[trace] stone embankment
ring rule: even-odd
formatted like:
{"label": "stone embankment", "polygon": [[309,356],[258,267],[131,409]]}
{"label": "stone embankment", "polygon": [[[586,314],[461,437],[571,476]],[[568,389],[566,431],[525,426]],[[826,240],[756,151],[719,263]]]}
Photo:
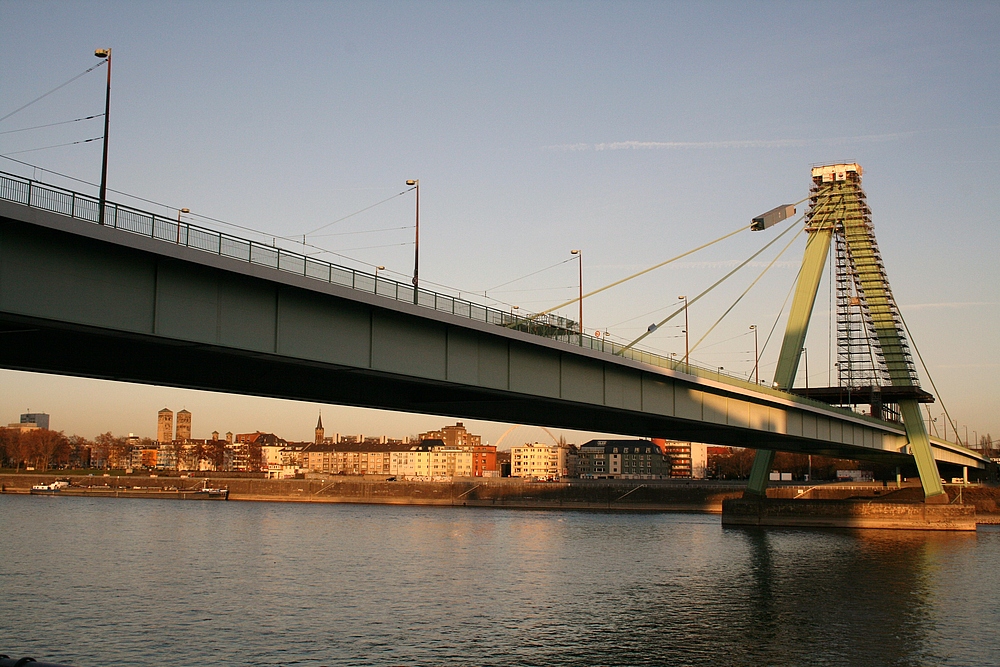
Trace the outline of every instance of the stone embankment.
{"label": "stone embankment", "polygon": [[[308,479],[269,480],[256,478],[151,476],[135,474],[116,476],[69,476],[74,488],[91,489],[96,493],[110,489],[171,489],[192,490],[205,486],[229,489],[229,500],[423,505],[544,509],[721,512],[723,500],[741,498],[745,483],[707,480],[576,480],[557,482],[528,482],[513,478],[465,478],[446,482],[387,481],[385,477],[319,476]],[[851,498],[881,499],[897,501],[920,500],[920,487],[910,486],[897,491],[894,484],[830,484],[808,485],[783,483],[769,489],[767,497],[777,499],[837,500]],[[980,523],[1000,522],[1000,488],[976,486],[961,488],[948,486],[951,500],[957,500],[959,491],[965,503],[975,505]],[[32,485],[52,483],[66,474],[0,474],[0,491],[7,493],[28,493]]]}

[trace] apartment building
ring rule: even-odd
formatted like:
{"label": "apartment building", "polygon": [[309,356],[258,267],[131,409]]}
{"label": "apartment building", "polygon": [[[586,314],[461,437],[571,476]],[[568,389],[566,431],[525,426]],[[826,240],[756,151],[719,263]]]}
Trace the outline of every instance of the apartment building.
{"label": "apartment building", "polygon": [[511,447],[511,477],[517,477],[554,480],[568,475],[567,456],[569,450],[568,446],[551,445],[539,443],[527,444],[526,445]]}

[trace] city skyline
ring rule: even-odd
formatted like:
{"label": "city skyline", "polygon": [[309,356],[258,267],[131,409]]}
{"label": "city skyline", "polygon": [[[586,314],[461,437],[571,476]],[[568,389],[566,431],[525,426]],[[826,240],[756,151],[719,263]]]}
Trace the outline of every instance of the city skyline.
{"label": "city skyline", "polygon": [[[428,4],[418,12],[402,2],[366,6],[233,4],[133,7],[123,3],[59,5],[59,11],[9,3],[0,8],[0,31],[16,66],[0,75],[6,101],[1,117],[93,64],[94,47],[115,48],[109,178],[111,188],[170,204],[159,213],[209,216],[289,238],[328,225],[309,241],[370,269],[385,265],[386,276],[406,281],[412,268],[412,194],[402,195],[405,179],[422,179],[421,280],[453,286],[501,307],[537,311],[571,299],[578,287],[573,249],[583,248],[585,285],[597,287],[730,231],[764,210],[805,197],[810,164],[850,158],[865,167],[865,186],[893,292],[963,438],[999,433],[1000,346],[994,333],[1000,322],[994,192],[988,177],[998,158],[996,71],[998,10],[989,4],[855,7],[853,13],[774,2],[736,20],[723,4],[708,6],[614,4],[523,6]],[[9,421],[29,406],[53,414],[55,427],[89,436],[105,430],[154,434],[146,414],[168,405],[195,411],[195,437],[214,430],[270,430],[306,440],[318,407],[341,432],[384,431],[402,437],[435,427],[443,418],[0,371],[0,409]],[[698,293],[767,239],[745,236],[585,303],[587,327],[628,341],[660,317],[678,294]],[[753,368],[749,325],[781,329],[780,305],[796,272],[802,246],[796,244],[691,357],[745,375]],[[0,135],[0,154],[91,182],[98,180],[99,142],[34,152],[37,147],[88,138],[85,122],[49,130]],[[101,77],[89,75],[2,124],[0,132],[82,117],[104,107]],[[831,371],[827,320],[818,312],[808,340],[812,385],[823,384]],[[740,283],[692,308],[692,335],[703,334],[767,260]],[[678,329],[667,327],[642,343],[661,352],[684,352]],[[0,168],[79,188],[87,187],[4,159]],[[493,442],[508,425],[477,422],[477,431]],[[773,341],[760,362],[761,378],[768,379],[777,351]],[[336,220],[388,198],[388,202],[340,222]],[[943,426],[938,402],[930,415]],[[559,313],[576,318],[575,303]]]}

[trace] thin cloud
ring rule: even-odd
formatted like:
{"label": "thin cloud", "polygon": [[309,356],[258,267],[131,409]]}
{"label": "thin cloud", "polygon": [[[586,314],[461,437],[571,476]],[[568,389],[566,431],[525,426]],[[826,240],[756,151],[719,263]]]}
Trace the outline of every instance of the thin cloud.
{"label": "thin cloud", "polygon": [[544,146],[543,150],[574,152],[594,151],[647,150],[712,149],[776,149],[799,148],[811,146],[838,146],[861,143],[877,143],[901,140],[911,138],[917,132],[903,132],[897,133],[818,139],[734,140],[697,142],[626,141],[594,143],[578,143]]}
{"label": "thin cloud", "polygon": [[947,308],[952,309],[973,307],[994,306],[1000,305],[998,302],[942,302],[940,303],[908,304],[902,304],[898,307],[908,310],[919,310],[940,309]]}

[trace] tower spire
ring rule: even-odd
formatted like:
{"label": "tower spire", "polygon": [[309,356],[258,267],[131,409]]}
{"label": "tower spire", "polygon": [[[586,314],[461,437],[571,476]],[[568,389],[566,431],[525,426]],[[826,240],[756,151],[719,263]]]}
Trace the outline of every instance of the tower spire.
{"label": "tower spire", "polygon": [[315,430],[315,435],[314,442],[317,444],[322,444],[324,441],[324,437],[325,431],[322,422],[321,410],[319,416]]}

